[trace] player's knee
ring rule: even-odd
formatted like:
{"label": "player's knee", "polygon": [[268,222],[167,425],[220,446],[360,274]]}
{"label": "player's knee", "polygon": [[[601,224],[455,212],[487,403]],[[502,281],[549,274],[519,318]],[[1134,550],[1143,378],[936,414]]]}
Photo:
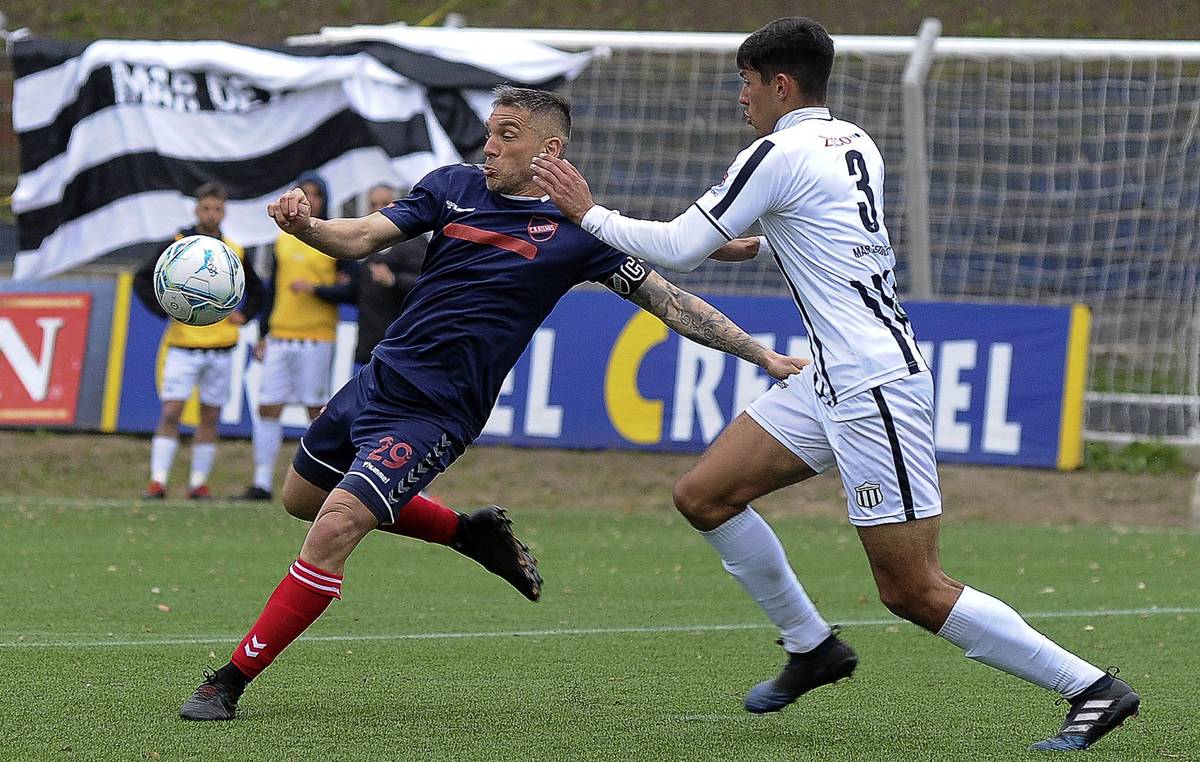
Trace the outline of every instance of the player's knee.
{"label": "player's knee", "polygon": [[674,483],[672,495],[673,502],[677,510],[683,515],[688,518],[700,517],[705,513],[706,501],[702,492],[695,484],[689,474],[685,474]]}
{"label": "player's knee", "polygon": [[298,475],[293,469],[289,468],[285,477],[281,493],[283,506],[288,514],[299,519],[311,522],[316,518],[327,494]]}
{"label": "player's knee", "polygon": [[675,507],[694,527],[703,531],[714,529],[741,511],[746,506],[732,504],[718,496],[712,494],[696,479],[692,478],[690,472],[683,476],[675,483],[672,496]]}
{"label": "player's knee", "polygon": [[878,580],[880,600],[887,609],[896,616],[924,627],[934,629],[933,624],[941,622],[942,616],[944,583],[951,581],[944,575],[939,574],[926,577],[897,580]]}
{"label": "player's knee", "polygon": [[315,520],[305,540],[301,554],[316,564],[329,563],[333,567],[339,566],[361,539],[377,525],[377,521],[370,512],[361,502],[345,493],[335,493],[324,505]]}
{"label": "player's knee", "polygon": [[320,509],[320,504],[307,500],[301,495],[289,490],[286,481],[282,493],[282,500],[283,506],[287,513],[296,518],[310,522],[315,519]]}

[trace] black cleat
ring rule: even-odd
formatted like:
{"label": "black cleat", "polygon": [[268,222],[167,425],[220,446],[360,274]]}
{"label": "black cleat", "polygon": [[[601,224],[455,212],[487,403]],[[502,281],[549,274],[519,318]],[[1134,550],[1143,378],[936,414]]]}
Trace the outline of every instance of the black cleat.
{"label": "black cleat", "polygon": [[538,601],[543,581],[537,569],[537,562],[526,545],[515,536],[504,508],[493,504],[468,515],[460,513],[460,526],[450,547],[481,564],[484,568],[508,582],[530,601]]}
{"label": "black cleat", "polygon": [[185,720],[206,721],[231,720],[235,718],[238,699],[240,698],[240,692],[218,680],[216,673],[205,670],[205,681],[195,690],[193,694],[183,705],[180,710],[180,717]]}
{"label": "black cleat", "polygon": [[1115,677],[1117,670],[1111,671],[1070,702],[1070,707],[1062,727],[1056,735],[1030,746],[1030,750],[1045,751],[1079,751],[1087,749],[1109,732],[1120,726],[1128,718],[1137,716],[1140,704],[1140,696],[1125,682]]}
{"label": "black cleat", "polygon": [[251,485],[246,488],[244,492],[234,496],[230,499],[236,500],[249,501],[270,501],[272,498],[272,492],[255,485]]}
{"label": "black cleat", "polygon": [[788,662],[774,679],[757,684],[748,693],[743,704],[747,711],[758,714],[779,711],[792,703],[802,695],[816,688],[851,676],[858,663],[857,655],[847,644],[840,640],[835,632],[813,650],[805,653],[789,653]]}

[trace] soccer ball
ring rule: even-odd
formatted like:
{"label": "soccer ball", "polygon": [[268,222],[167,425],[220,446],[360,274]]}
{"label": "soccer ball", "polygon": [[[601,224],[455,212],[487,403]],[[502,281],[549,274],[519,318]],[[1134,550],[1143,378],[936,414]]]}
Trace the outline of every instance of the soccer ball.
{"label": "soccer ball", "polygon": [[169,246],[160,256],[155,267],[153,281],[156,298],[166,313],[178,322],[195,326],[211,325],[227,317],[241,301],[245,286],[245,277],[239,257],[219,239],[202,235],[194,235],[180,239]]}

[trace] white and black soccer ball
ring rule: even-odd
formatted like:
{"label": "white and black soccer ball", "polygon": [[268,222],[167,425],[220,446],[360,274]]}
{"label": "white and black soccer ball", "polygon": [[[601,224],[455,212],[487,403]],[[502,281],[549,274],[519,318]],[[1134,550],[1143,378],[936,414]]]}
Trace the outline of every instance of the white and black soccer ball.
{"label": "white and black soccer ball", "polygon": [[154,289],[158,302],[170,317],[181,323],[197,326],[211,325],[227,317],[238,306],[244,293],[245,279],[240,259],[226,244],[215,238],[202,235],[192,235],[173,242],[159,257],[154,272]]}

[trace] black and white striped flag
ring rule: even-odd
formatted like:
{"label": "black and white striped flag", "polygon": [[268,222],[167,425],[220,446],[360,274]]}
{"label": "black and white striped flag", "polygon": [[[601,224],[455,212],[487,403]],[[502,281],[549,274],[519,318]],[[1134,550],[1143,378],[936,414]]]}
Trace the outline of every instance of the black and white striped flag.
{"label": "black and white striped flag", "polygon": [[318,170],[329,184],[331,208],[381,182],[407,188],[433,168],[456,161],[481,146],[491,87],[501,83],[551,87],[577,75],[589,62],[591,53],[566,53],[533,43],[487,42],[468,32],[413,29],[384,41],[367,38],[339,43],[263,48],[213,41],[176,42],[102,40],[85,45],[30,38],[13,43],[14,87],[13,120],[21,151],[20,177],[12,200],[20,231],[14,278],[49,277],[114,251],[142,254],[193,220],[191,192],[206,181],[220,182],[230,193],[224,230],[234,240],[248,247],[273,241],[278,231],[265,213],[265,205],[307,170]]}

